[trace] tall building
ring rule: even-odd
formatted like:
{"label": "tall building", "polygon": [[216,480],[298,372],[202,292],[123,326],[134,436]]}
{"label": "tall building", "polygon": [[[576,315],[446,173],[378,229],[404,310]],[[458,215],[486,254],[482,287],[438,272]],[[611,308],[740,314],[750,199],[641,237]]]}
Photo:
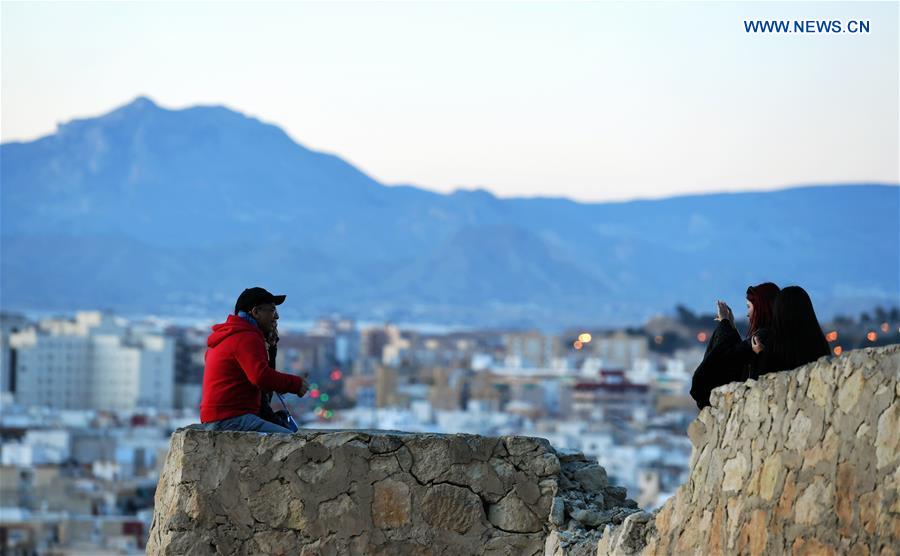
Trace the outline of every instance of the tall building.
{"label": "tall building", "polygon": [[334,346],[334,360],[338,365],[349,368],[358,357],[360,353],[361,337],[354,321],[346,318],[341,319],[319,318],[307,333],[308,336],[324,337],[333,338]]}
{"label": "tall building", "polygon": [[458,369],[453,369],[438,367],[430,370],[432,385],[428,395],[431,406],[436,409],[455,411],[465,408],[461,402],[463,387],[466,381],[465,371]]}
{"label": "tall building", "polygon": [[10,396],[15,387],[15,376],[11,372],[12,354],[9,344],[9,339],[12,334],[27,327],[30,323],[24,316],[16,314],[0,313],[0,401],[6,402],[6,398]]}
{"label": "tall building", "polygon": [[503,336],[506,354],[506,366],[514,368],[547,368],[552,366],[553,360],[561,354],[559,339],[554,336],[545,335],[537,331],[527,331],[523,332],[511,332]]}
{"label": "tall building", "polygon": [[361,334],[361,340],[362,356],[368,358],[374,359],[380,362],[381,361],[384,349],[389,340],[385,327],[371,328],[363,330]]}
{"label": "tall building", "polygon": [[209,334],[209,328],[173,328],[167,329],[167,334],[174,337],[175,347],[174,380],[175,384],[174,405],[176,409],[190,409],[195,410],[199,407],[202,390],[202,383],[207,347],[207,338]]}
{"label": "tall building", "polygon": [[603,359],[603,366],[607,368],[612,367],[624,370],[630,370],[638,360],[647,359],[649,349],[647,337],[640,334],[630,334],[624,331],[617,331],[611,334],[594,338],[590,345],[592,355]]}
{"label": "tall building", "polygon": [[63,409],[131,410],[141,407],[172,408],[174,399],[174,340],[158,333],[134,330],[122,319],[98,312],[79,312],[74,321],[63,319],[49,319],[10,335],[11,371],[15,378],[14,398],[18,404]]}
{"label": "tall building", "polygon": [[361,341],[360,334],[354,322],[347,319],[338,322],[336,327],[335,342],[335,357],[338,363],[346,368],[352,365],[355,360],[359,358]]}
{"label": "tall building", "polygon": [[397,385],[397,371],[393,368],[382,366],[377,366],[375,373],[375,401],[376,407],[389,407],[398,404]]}
{"label": "tall building", "polygon": [[385,342],[382,346],[381,353],[381,361],[383,365],[398,367],[409,362],[410,350],[412,346],[410,339],[410,333],[402,331],[400,328],[393,324],[389,324],[384,326]]}

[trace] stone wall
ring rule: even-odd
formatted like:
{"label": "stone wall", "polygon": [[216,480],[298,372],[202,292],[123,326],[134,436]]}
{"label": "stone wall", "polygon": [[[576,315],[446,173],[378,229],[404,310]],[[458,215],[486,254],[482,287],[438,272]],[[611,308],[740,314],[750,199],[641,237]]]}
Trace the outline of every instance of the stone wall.
{"label": "stone wall", "polygon": [[605,525],[619,523],[638,507],[621,489],[608,485],[605,470],[578,453],[558,453],[543,439],[519,437],[492,438],[468,435],[445,435],[355,431],[327,432],[305,431],[292,435],[261,435],[254,433],[215,433],[190,428],[176,431],[158,487],[147,554],[391,554],[594,554],[599,537]]}
{"label": "stone wall", "polygon": [[630,516],[620,528],[608,528],[598,546],[598,554],[809,554],[894,555],[900,553],[900,379],[900,345],[853,351],[833,359],[825,358],[793,371],[764,376],[760,380],[730,385],[714,390],[710,408],[703,410],[688,431],[693,447],[690,478],[655,516],[641,512]]}

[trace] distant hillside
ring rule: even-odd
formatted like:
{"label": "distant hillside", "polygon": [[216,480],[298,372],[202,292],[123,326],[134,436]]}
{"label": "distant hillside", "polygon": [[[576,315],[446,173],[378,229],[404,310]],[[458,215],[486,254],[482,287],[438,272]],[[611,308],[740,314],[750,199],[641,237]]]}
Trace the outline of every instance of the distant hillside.
{"label": "distant hillside", "polygon": [[443,195],[409,186],[386,187],[335,156],[312,151],[292,141],[281,129],[222,107],[166,110],[144,97],[105,115],[64,124],[52,135],[34,141],[0,145],[0,204],[2,248],[0,292],[3,308],[60,309],[107,307],[123,311],[223,313],[244,286],[260,284],[290,295],[285,313],[301,318],[334,311],[363,318],[492,325],[616,324],[639,320],[680,303],[708,310],[719,296],[739,303],[748,284],[768,280],[805,285],[822,311],[869,308],[874,303],[896,304],[900,295],[900,188],[894,185],[854,185],[806,187],[770,192],[689,196],[653,201],[589,204],[554,198],[500,199],[480,189]]}

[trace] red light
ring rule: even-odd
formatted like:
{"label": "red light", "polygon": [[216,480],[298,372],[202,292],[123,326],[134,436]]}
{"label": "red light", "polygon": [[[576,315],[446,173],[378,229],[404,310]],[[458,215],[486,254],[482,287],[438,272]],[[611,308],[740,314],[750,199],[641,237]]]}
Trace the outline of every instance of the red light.
{"label": "red light", "polygon": [[869,331],[867,335],[867,339],[871,342],[875,342],[877,339],[877,333],[873,331]]}
{"label": "red light", "polygon": [[320,392],[318,389],[314,389],[310,391],[310,396],[313,398],[317,398],[320,396]]}
{"label": "red light", "polygon": [[700,342],[705,342],[707,339],[707,333],[705,332],[701,332],[697,334],[697,340]]}
{"label": "red light", "polygon": [[834,355],[836,356],[840,356],[842,354],[842,350],[843,351],[841,346],[836,346],[833,350]]}
{"label": "red light", "polygon": [[330,373],[330,377],[332,381],[337,381],[341,379],[342,377],[342,373],[340,370],[336,369]]}

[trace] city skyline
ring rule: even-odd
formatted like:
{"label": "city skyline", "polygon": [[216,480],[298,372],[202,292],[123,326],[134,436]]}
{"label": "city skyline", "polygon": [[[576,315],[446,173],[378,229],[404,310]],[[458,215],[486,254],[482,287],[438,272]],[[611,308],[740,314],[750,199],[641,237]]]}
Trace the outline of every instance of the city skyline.
{"label": "city skyline", "polygon": [[[897,4],[893,3],[621,3],[586,4],[226,4],[2,4],[2,141],[28,141],[54,132],[57,123],[97,115],[145,94],[166,108],[220,104],[282,127],[300,145],[340,155],[385,184],[409,183],[440,192],[481,187],[501,197],[562,196],[584,201],[607,201],[729,191],[769,190],[816,183],[897,182]],[[867,20],[872,25],[869,34],[789,35],[745,33],[743,20]]]}
{"label": "city skyline", "polygon": [[[351,320],[323,319],[305,331],[281,334],[275,368],[310,378],[310,394],[301,398],[287,394],[284,404],[318,443],[328,431],[404,431],[403,438],[454,438],[459,433],[519,441],[532,436],[559,453],[561,465],[577,460],[575,480],[582,480],[586,463],[609,490],[598,503],[608,511],[607,497],[635,499],[628,507],[650,511],[667,503],[701,466],[690,465],[693,444],[687,430],[698,411],[687,391],[713,321],[683,311],[674,319],[656,319],[642,327],[604,331],[575,329],[560,334],[494,330],[425,334],[384,324],[366,328]],[[160,520],[159,489],[167,489],[165,466],[181,460],[179,434],[197,425],[208,330],[124,318],[95,310],[35,321],[0,312],[0,423],[6,432],[0,442],[0,495],[4,502],[0,523],[6,548],[38,553],[114,549],[121,554],[153,553],[151,527]],[[826,338],[835,358],[820,360],[799,373],[777,373],[792,380],[819,375],[835,381],[849,370],[859,377],[862,357],[869,357],[871,381],[893,377],[889,357],[895,358],[900,312],[896,309],[834,323]],[[853,410],[868,416],[868,437],[858,435],[856,427],[834,426],[875,460],[884,419],[876,406],[857,404]],[[714,395],[715,406],[744,398],[755,416],[759,391],[772,401],[774,380],[762,379],[729,387],[736,395]],[[591,514],[574,512],[586,502],[567,511],[584,543],[596,544],[599,528]],[[816,397],[806,394],[802,386],[779,387],[775,396],[796,392],[800,403],[816,404]],[[893,383],[878,389],[872,403],[890,404]],[[825,386],[835,401],[847,399],[845,387]],[[784,436],[788,427],[769,427]],[[241,473],[241,485],[255,478]]]}

